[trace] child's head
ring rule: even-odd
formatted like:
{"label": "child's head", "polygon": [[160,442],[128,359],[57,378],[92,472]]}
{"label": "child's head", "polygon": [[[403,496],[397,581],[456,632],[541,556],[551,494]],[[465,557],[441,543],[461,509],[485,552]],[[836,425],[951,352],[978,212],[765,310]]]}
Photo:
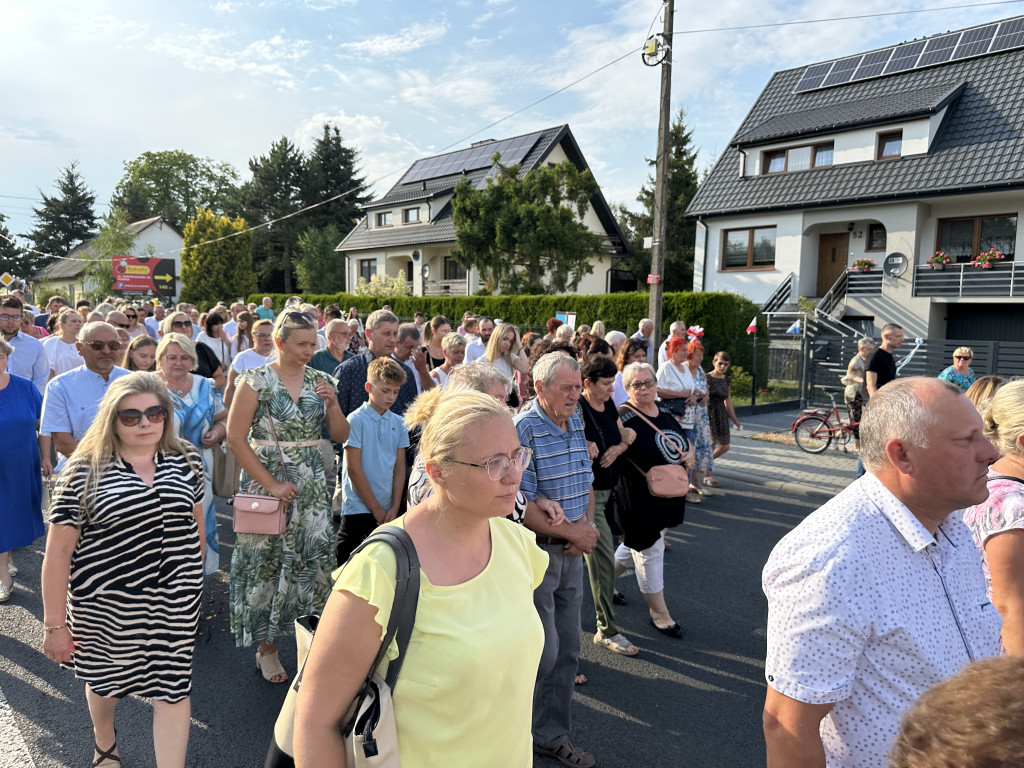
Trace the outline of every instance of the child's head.
{"label": "child's head", "polygon": [[367,380],[365,386],[371,406],[381,413],[390,408],[394,403],[402,386],[408,377],[403,366],[391,358],[380,357],[373,360],[369,365],[367,371]]}

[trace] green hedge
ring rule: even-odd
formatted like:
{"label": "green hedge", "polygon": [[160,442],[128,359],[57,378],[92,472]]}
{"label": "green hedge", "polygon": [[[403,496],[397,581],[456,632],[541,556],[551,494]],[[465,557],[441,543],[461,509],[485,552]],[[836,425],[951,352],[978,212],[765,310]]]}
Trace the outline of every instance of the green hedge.
{"label": "green hedge", "polygon": [[[363,297],[346,294],[299,294],[307,303],[323,305],[336,304],[346,311],[355,305],[363,316],[388,303],[400,318],[410,320],[418,310],[428,318],[441,313],[457,326],[464,312],[469,311],[514,323],[522,327],[542,327],[557,311],[577,312],[577,324],[591,324],[600,318],[608,331],[617,329],[631,334],[635,332],[641,319],[647,316],[649,296],[642,292],[591,295],[510,295],[442,297]],[[708,357],[719,349],[727,350],[738,364],[748,368],[753,356],[745,332],[751,318],[758,316],[758,336],[767,338],[766,323],[758,305],[742,296],[725,292],[707,293],[677,292],[664,294],[662,339],[666,337],[670,323],[681,318],[689,325],[701,325],[705,330]],[[271,294],[275,311],[281,310],[290,294]],[[251,294],[247,300],[259,305],[266,294]]]}

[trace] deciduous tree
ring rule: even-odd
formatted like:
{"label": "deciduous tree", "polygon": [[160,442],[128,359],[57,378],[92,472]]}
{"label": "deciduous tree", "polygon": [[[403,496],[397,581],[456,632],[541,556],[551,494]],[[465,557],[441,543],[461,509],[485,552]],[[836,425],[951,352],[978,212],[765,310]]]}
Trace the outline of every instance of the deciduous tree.
{"label": "deciduous tree", "polygon": [[532,170],[520,178],[520,166],[504,167],[496,155],[497,175],[487,179],[486,188],[479,189],[465,179],[456,186],[452,203],[457,242],[451,253],[462,266],[478,269],[488,289],[516,293],[537,292],[560,293],[574,290],[582,278],[593,270],[591,258],[605,253],[602,237],[590,231],[582,222],[591,200],[598,192],[598,187],[589,170],[581,171],[569,161]]}
{"label": "deciduous tree", "polygon": [[133,253],[139,235],[131,230],[127,214],[123,209],[115,207],[105,216],[97,234],[90,244],[88,250],[89,260],[84,271],[84,286],[90,300],[97,304],[113,293],[113,261],[116,256],[143,255]]}
{"label": "deciduous tree", "polygon": [[96,230],[96,217],[94,212],[95,194],[87,188],[78,170],[76,161],[64,169],[55,183],[59,194],[52,196],[40,192],[43,202],[42,207],[34,208],[35,230],[22,236],[31,241],[34,249],[46,254],[64,256],[76,245],[92,237]]}
{"label": "deciduous tree", "polygon": [[225,213],[238,182],[237,171],[229,163],[217,163],[209,158],[200,158],[179,149],[144,153],[134,160],[124,163],[124,175],[115,187],[110,206],[125,208],[130,222],[161,215],[176,227],[182,228],[186,222],[195,216],[199,208],[207,208],[216,213]]}
{"label": "deciduous tree", "polygon": [[201,208],[197,216],[185,225],[184,232],[184,248],[181,259],[182,300],[207,307],[218,301],[246,295],[257,290],[252,260],[252,233],[246,231],[250,226],[241,218],[230,219]]}
{"label": "deciduous tree", "polygon": [[344,255],[335,251],[336,246],[340,243],[342,235],[338,228],[333,225],[329,225],[322,229],[309,228],[300,236],[296,246],[294,264],[299,290],[305,293],[340,293],[345,291],[345,274],[346,268]]}
{"label": "deciduous tree", "polygon": [[29,249],[19,246],[5,224],[6,216],[0,212],[0,273],[6,272],[23,281],[29,281],[40,266],[40,257]]}
{"label": "deciduous tree", "polygon": [[[685,125],[685,110],[681,108],[672,122],[669,137],[670,154],[668,162],[665,268],[663,284],[665,291],[689,291],[693,289],[694,252],[696,223],[684,217],[685,210],[698,188],[700,179],[696,166],[697,151],[692,145],[691,133]],[[622,263],[636,278],[642,286],[646,286],[646,276],[650,272],[651,260],[650,248],[643,248],[643,238],[653,236],[654,178],[650,176],[637,197],[642,206],[642,211],[634,212],[620,205],[617,212],[632,255]],[[655,167],[655,160],[648,159],[648,164]]]}

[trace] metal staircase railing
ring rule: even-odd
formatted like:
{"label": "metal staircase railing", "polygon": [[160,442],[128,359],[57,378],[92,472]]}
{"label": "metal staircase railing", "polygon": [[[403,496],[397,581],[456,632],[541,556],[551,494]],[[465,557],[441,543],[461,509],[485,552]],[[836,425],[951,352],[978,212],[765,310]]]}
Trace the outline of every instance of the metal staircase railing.
{"label": "metal staircase railing", "polygon": [[814,310],[814,315],[817,321],[834,332],[844,337],[854,337],[858,335],[858,331],[842,321],[836,314],[839,309],[845,305],[850,273],[844,271],[835,282],[818,302]]}
{"label": "metal staircase railing", "polygon": [[791,272],[780,284],[761,306],[761,310],[766,314],[778,311],[791,301],[795,275]]}

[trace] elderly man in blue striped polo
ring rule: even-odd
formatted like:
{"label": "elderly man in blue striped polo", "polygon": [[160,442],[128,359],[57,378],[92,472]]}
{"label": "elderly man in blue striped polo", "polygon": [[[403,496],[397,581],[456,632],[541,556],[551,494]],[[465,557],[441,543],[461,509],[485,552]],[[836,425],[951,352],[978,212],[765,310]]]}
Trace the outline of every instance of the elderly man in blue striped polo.
{"label": "elderly man in blue striped polo", "polygon": [[[534,593],[534,601],[545,630],[545,642],[534,693],[533,734],[534,750],[575,768],[588,768],[595,763],[593,756],[570,741],[571,705],[578,660],[584,578],[582,556],[592,550],[599,536],[593,520],[594,508],[592,462],[588,455],[583,423],[575,410],[583,388],[578,361],[559,351],[542,356],[533,369],[537,398],[515,418],[521,444],[533,450],[532,458],[523,475],[521,489],[528,501],[524,524],[537,534],[537,544],[549,554],[549,564],[543,580]],[[534,502],[539,496],[559,502],[567,520],[553,526]]]}

